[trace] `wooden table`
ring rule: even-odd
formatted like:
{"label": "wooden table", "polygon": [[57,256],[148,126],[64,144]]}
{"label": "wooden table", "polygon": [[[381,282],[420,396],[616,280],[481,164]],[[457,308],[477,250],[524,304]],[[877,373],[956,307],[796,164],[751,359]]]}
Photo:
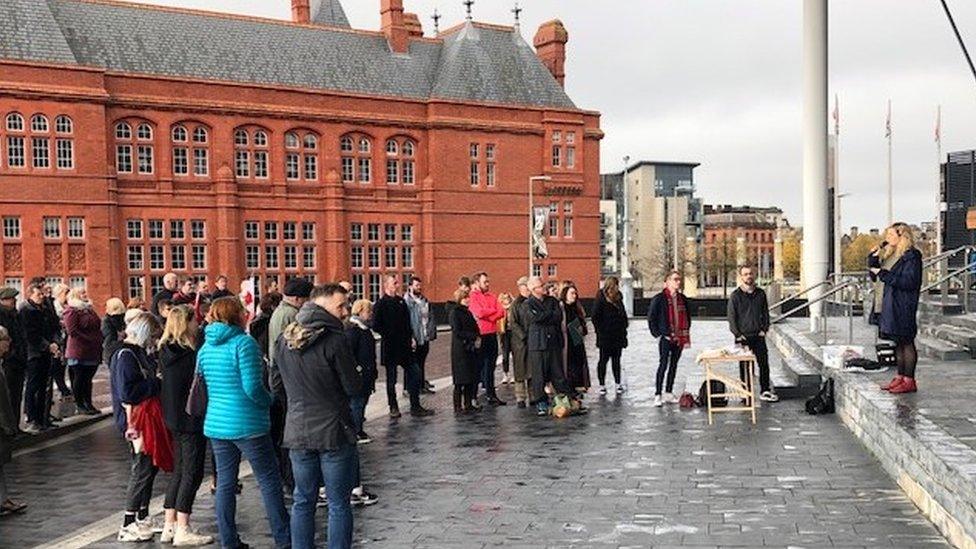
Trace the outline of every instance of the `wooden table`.
{"label": "wooden table", "polygon": [[[705,367],[705,373],[707,398],[706,402],[709,425],[713,425],[713,414],[721,412],[751,412],[752,424],[756,424],[756,410],[754,388],[754,367],[756,363],[756,357],[752,354],[743,354],[704,358],[699,362]],[[740,362],[748,362],[746,380],[742,381],[739,376],[730,376],[719,369],[722,365],[733,364],[738,366]],[[724,397],[730,400],[727,407],[712,408],[712,397]],[[725,385],[726,389],[724,393],[711,393],[711,380],[721,381]],[[731,405],[742,400],[746,401],[745,404]]]}

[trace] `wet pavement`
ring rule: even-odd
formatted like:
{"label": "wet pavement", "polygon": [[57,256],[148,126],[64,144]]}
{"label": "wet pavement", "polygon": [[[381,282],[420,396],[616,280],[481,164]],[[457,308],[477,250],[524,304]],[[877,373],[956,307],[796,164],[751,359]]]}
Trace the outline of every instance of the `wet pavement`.
{"label": "wet pavement", "polygon": [[[450,411],[450,395],[444,390],[428,401],[439,411],[432,419],[371,420],[366,427],[376,441],[361,448],[365,483],[382,499],[376,506],[355,511],[357,547],[644,547],[689,546],[904,547],[945,546],[945,542],[863,447],[836,418],[807,416],[798,400],[763,406],[755,427],[741,414],[722,414],[710,428],[702,411],[652,407],[652,366],[657,360],[656,343],[646,337],[644,322],[635,322],[624,360],[630,391],[621,396],[588,396],[589,415],[561,420],[542,418],[511,405],[457,418]],[[107,517],[117,519],[127,477],[125,447],[116,433],[106,426],[55,447],[18,457],[8,470],[15,493],[33,505],[26,515],[0,521],[0,547],[27,547],[62,536]],[[692,364],[694,353],[729,342],[723,322],[695,322],[692,335],[694,345],[682,359],[676,388],[697,389],[701,371]],[[256,547],[270,547],[267,525],[254,481],[248,477],[237,509],[242,538]],[[211,495],[199,497],[194,520],[203,531],[215,532]],[[108,534],[92,547],[119,547]],[[591,349],[591,375],[595,383],[595,349]],[[318,513],[320,531],[325,523],[325,511]],[[503,387],[502,396],[511,400],[511,388]],[[156,493],[166,485],[162,476]]]}

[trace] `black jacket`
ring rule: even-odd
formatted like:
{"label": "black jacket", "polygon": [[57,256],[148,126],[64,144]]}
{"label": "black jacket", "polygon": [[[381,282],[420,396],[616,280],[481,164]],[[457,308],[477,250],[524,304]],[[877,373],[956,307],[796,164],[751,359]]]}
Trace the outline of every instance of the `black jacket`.
{"label": "black jacket", "polygon": [[528,351],[544,351],[562,348],[563,344],[562,327],[562,309],[559,301],[552,297],[546,296],[541,300],[531,295],[522,306],[529,325],[528,338]]}
{"label": "black jacket", "polygon": [[160,348],[160,365],[162,374],[161,399],[164,418],[166,424],[170,431],[176,433],[189,433],[202,432],[203,424],[203,418],[199,418],[188,415],[185,411],[188,397],[195,373],[196,367],[196,350],[186,348],[172,343]]}
{"label": "black jacket", "polygon": [[728,319],[730,330],[737,338],[756,336],[761,332],[767,333],[770,325],[769,309],[765,292],[757,287],[753,292],[748,293],[737,287],[730,296],[728,304]]}
{"label": "black jacket", "polygon": [[527,344],[528,336],[528,321],[525,315],[525,310],[523,306],[527,298],[518,294],[513,301],[508,311],[507,326],[508,334],[510,332],[513,349],[525,349]]}
{"label": "black jacket", "polygon": [[376,340],[371,329],[361,327],[353,322],[350,322],[345,329],[344,334],[357,367],[362,377],[363,391],[363,396],[369,395],[375,391],[375,382],[378,376],[376,348]]}
{"label": "black jacket", "polygon": [[298,326],[286,329],[276,342],[275,363],[280,372],[288,397],[283,446],[290,449],[320,451],[336,450],[348,444],[356,444],[357,438],[349,402],[350,396],[362,395],[362,380],[343,333],[344,327],[340,320],[312,302],[308,302],[301,309],[296,318]]}
{"label": "black jacket", "polygon": [[11,339],[10,353],[4,358],[4,362],[10,367],[15,366],[22,366],[26,364],[27,356],[27,344],[26,335],[23,329],[20,316],[16,310],[7,308],[0,306],[0,324],[7,329]]}
{"label": "black jacket", "polygon": [[115,351],[119,348],[124,339],[124,335],[120,337],[119,333],[123,333],[125,329],[124,314],[120,315],[107,315],[103,317],[101,325],[101,330],[103,341],[103,359],[106,365]]}
{"label": "black jacket", "polygon": [[629,323],[628,317],[622,299],[614,302],[607,299],[605,294],[602,290],[597,293],[591,318],[596,334],[596,343],[598,348],[610,350],[627,348],[628,344],[627,332]]}
{"label": "black jacket", "polygon": [[59,329],[55,330],[48,315],[46,307],[38,305],[28,300],[24,302],[19,312],[22,327],[26,336],[28,360],[49,358],[51,356],[50,349],[50,343],[57,343],[60,333]]}
{"label": "black jacket", "polygon": [[175,297],[175,292],[168,289],[164,288],[153,296],[151,304],[150,311],[153,315],[159,317],[159,302],[163,299],[171,300]]}
{"label": "black jacket", "polygon": [[[668,302],[663,291],[653,297],[649,305],[648,316],[648,324],[649,330],[653,337],[658,338],[671,335],[674,331],[670,325],[668,311],[667,312]],[[683,305],[688,317],[689,329],[692,322],[690,311],[686,296],[682,293],[678,293],[678,299]]]}
{"label": "black jacket", "polygon": [[269,331],[270,315],[261,314],[249,324],[249,333],[258,343],[262,351],[262,355],[266,358],[268,358],[268,353],[270,348],[269,343]]}
{"label": "black jacket", "polygon": [[409,310],[403,298],[399,296],[384,296],[375,303],[373,317],[373,329],[382,336],[381,345],[381,364],[386,365],[396,364],[405,365],[412,359],[412,329]]}
{"label": "black jacket", "polygon": [[475,348],[475,343],[480,334],[476,320],[468,308],[462,305],[457,305],[452,308],[449,320],[452,331],[451,344],[451,356],[452,380],[455,385],[471,384],[479,382],[478,354]]}

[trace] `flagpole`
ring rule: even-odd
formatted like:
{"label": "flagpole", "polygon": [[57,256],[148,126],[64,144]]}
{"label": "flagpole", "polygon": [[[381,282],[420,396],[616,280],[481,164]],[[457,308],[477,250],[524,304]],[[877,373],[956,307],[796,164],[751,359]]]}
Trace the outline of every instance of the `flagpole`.
{"label": "flagpole", "polygon": [[835,280],[839,283],[842,270],[842,255],[841,200],[839,181],[839,100],[835,93],[834,126],[833,177],[833,182],[834,230],[833,239],[834,237],[834,272]]}
{"label": "flagpole", "polygon": [[[942,211],[942,174],[941,163],[942,153],[941,130],[941,105],[937,105],[937,117],[935,135],[937,154],[936,172],[937,222],[936,245],[936,255],[940,256],[943,250],[942,237],[943,228]],[[946,301],[946,295],[948,292],[948,283],[946,282],[940,285],[940,302],[944,311]],[[947,257],[939,260],[937,270],[940,281],[945,275],[947,264]]]}
{"label": "flagpole", "polygon": [[893,195],[892,172],[892,139],[891,116],[891,99],[888,100],[887,135],[888,156],[887,161],[887,226],[891,226],[893,222]]}

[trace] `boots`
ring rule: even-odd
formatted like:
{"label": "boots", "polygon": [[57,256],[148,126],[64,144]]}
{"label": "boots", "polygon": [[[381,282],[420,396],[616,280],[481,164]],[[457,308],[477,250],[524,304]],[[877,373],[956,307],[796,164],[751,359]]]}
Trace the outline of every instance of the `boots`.
{"label": "boots", "polygon": [[897,374],[892,381],[887,384],[881,386],[881,390],[885,391],[889,391],[896,387],[896,386],[900,385],[905,378],[901,374]]}
{"label": "boots", "polygon": [[455,414],[460,414],[466,412],[462,405],[462,388],[456,384],[453,389],[453,406]]}
{"label": "boots", "polygon": [[915,379],[910,377],[903,377],[900,384],[894,386],[889,389],[891,394],[898,394],[913,393],[917,392],[917,385]]}

